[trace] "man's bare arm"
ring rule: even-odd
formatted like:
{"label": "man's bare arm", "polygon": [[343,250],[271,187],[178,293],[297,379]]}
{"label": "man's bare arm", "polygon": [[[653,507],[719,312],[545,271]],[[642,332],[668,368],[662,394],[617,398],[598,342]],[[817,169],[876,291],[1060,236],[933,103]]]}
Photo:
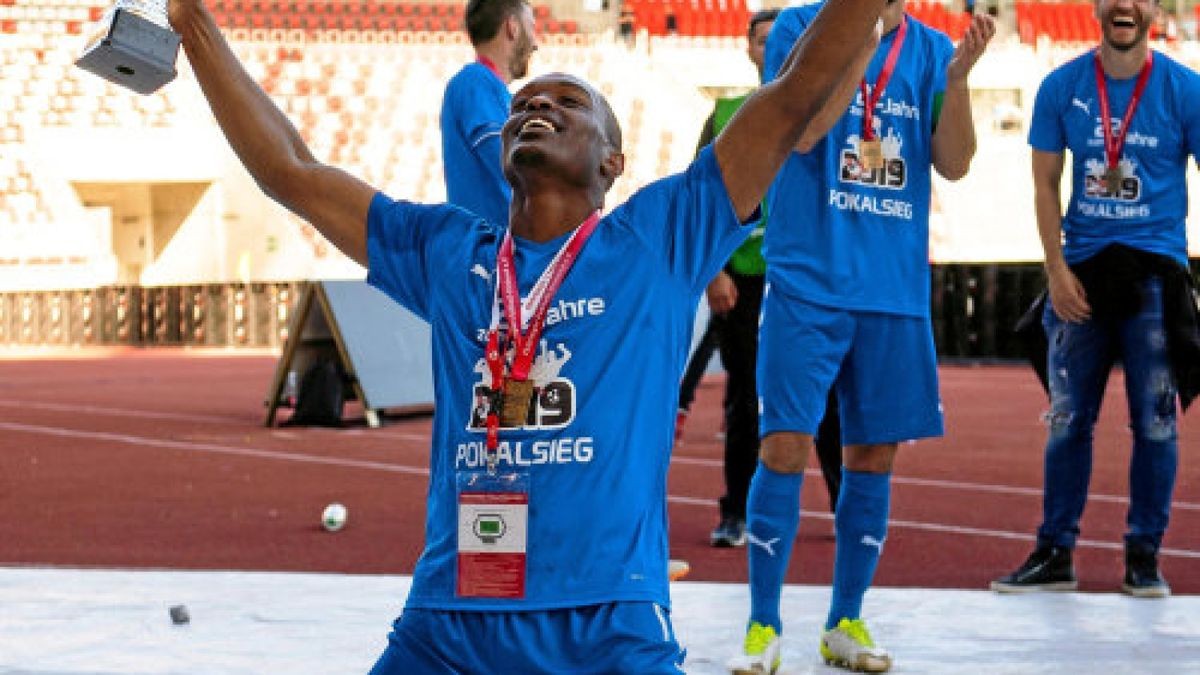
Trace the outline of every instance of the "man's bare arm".
{"label": "man's bare arm", "polygon": [[[809,153],[817,143],[827,135],[832,128],[846,112],[859,88],[867,68],[877,48],[877,40],[867,40],[862,46],[859,53],[839,81],[825,103],[804,132],[795,147],[796,152]],[[789,58],[789,62],[794,58],[795,52]],[[787,68],[786,63],[783,70]]]}
{"label": "man's bare arm", "polygon": [[974,16],[971,24],[958,46],[947,68],[946,87],[941,111],[932,140],[932,163],[937,172],[948,180],[957,180],[966,175],[976,150],[976,139],[967,80],[970,71],[983,53],[996,31],[991,16],[980,14]]}
{"label": "man's bare arm", "polygon": [[1090,310],[1083,287],[1065,261],[1062,248],[1062,207],[1060,189],[1065,157],[1062,152],[1054,153],[1036,150],[1032,151],[1032,169],[1034,185],[1035,212],[1039,234],[1044,252],[1052,306],[1059,317],[1066,321],[1079,322],[1086,320],[1090,315]]}
{"label": "man's bare arm", "polygon": [[754,213],[783,162],[821,110],[868,41],[874,43],[875,27],[885,0],[829,0],[794,47],[787,66],[775,80],[765,85],[749,98],[715,142],[715,153],[737,215],[744,220]]}
{"label": "man's bare arm", "polygon": [[342,252],[363,265],[367,265],[366,222],[368,209],[375,190],[353,176],[315,160],[292,124],[248,74],[232,52],[212,17],[200,0],[170,0],[169,16],[172,27],[181,35],[186,55],[214,115],[229,143],[253,178],[266,194],[313,225]]}

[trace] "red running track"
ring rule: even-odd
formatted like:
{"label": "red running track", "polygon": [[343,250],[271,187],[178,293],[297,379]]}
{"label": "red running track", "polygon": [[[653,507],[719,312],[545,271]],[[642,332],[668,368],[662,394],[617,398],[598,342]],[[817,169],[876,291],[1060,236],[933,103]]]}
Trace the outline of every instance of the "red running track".
{"label": "red running track", "polygon": [[[264,428],[262,400],[274,368],[274,356],[164,349],[109,349],[0,358],[0,526],[0,564],[410,573],[422,544],[429,418],[392,420],[380,430],[357,423],[343,430]],[[1032,374],[1021,367],[942,367],[947,437],[903,448],[894,479],[892,526],[876,583],[893,586],[980,588],[1020,562],[1028,552],[1039,517],[1044,398]],[[703,384],[682,443],[675,451],[669,482],[672,556],[690,561],[694,580],[744,581],[745,551],[712,549],[706,544],[722,489],[718,410],[722,381],[714,377]],[[1095,471],[1076,564],[1084,590],[1112,591],[1120,585],[1129,439],[1121,378],[1115,375],[1097,432]],[[1200,466],[1193,454],[1200,445],[1200,425],[1194,413],[1181,421],[1181,463],[1172,522],[1162,558],[1164,573],[1177,593],[1200,593]],[[801,527],[788,582],[829,583],[833,550],[827,495],[818,473],[806,479]],[[350,514],[347,529],[332,535],[317,527],[321,508],[335,500],[347,504]]]}

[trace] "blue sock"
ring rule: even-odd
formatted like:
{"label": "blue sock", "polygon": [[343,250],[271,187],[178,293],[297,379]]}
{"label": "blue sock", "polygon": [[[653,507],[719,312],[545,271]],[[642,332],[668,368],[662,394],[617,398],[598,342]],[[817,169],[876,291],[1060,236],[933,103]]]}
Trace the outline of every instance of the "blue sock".
{"label": "blue sock", "polygon": [[751,482],[747,500],[747,520],[749,576],[751,599],[750,621],[774,627],[777,633],[783,633],[779,609],[781,593],[791,551],[800,520],[800,496],[803,474],[776,473],[760,462]]}
{"label": "blue sock", "polygon": [[887,524],[890,507],[890,473],[881,474],[853,471],[843,468],[842,481],[835,515],[836,548],[831,605],[826,624],[826,630],[835,627],[841,618],[860,619],[863,599],[873,579],[887,534]]}

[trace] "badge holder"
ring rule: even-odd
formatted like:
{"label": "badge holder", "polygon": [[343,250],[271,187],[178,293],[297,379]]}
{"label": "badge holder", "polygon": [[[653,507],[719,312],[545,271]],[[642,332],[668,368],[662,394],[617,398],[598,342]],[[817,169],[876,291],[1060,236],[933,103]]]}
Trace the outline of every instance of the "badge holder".
{"label": "badge holder", "polygon": [[525,597],[528,511],[531,478],[528,472],[458,472],[456,486],[458,510],[456,596],[466,598],[490,598],[521,599]]}

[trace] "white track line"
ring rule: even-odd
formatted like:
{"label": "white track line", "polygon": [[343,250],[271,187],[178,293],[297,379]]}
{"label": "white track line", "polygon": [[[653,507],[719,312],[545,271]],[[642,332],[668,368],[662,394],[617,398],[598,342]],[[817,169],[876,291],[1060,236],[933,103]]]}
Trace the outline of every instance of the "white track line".
{"label": "white track line", "polygon": [[[77,404],[64,404],[41,402],[26,402],[9,399],[0,399],[0,406],[39,409],[61,412],[84,413],[125,417],[218,423],[228,424],[231,420],[226,417],[146,411]],[[1041,499],[1043,489],[1037,488],[900,476],[893,476],[892,483],[898,484],[1034,497]],[[428,435],[389,429],[325,429],[317,427],[305,429],[309,431],[336,433],[342,435],[367,435],[428,444]],[[722,460],[692,457],[674,454],[672,462],[677,464],[722,468]],[[1091,493],[1088,499],[1095,502],[1128,505],[1130,501],[1125,496]],[[1173,509],[1184,511],[1200,511],[1200,503],[1177,500],[1172,503]],[[819,476],[820,472],[816,469],[805,471],[808,476]]]}
{"label": "white track line", "polygon": [[[1041,488],[1036,488],[923,478],[893,475],[892,480],[893,484],[900,484],[939,488],[1035,497],[1040,499],[1043,493]],[[683,457],[675,455],[671,462],[676,463],[709,467],[722,468],[723,464],[721,460],[703,458]],[[1123,496],[1091,493],[1088,498],[1090,501],[1128,505],[1129,499]],[[1174,509],[1190,511],[1200,511],[1200,503],[1177,500],[1172,503]],[[821,470],[809,469],[804,472],[808,476],[821,477]]]}
{"label": "white track line", "polygon": [[[75,430],[7,422],[0,422],[0,429],[16,432],[105,441],[153,448],[158,447],[256,458],[329,465],[405,474],[427,476],[427,468],[370,461],[317,456],[298,453],[229,446],[206,443],[161,439],[105,432]],[[934,532],[1028,541],[1035,540],[1032,535],[1007,531],[904,520],[891,519],[888,526]],[[715,500],[669,495],[668,502],[694,506],[712,507]],[[1082,539],[1076,543],[1081,547],[1123,551],[1123,544]],[[1200,559],[1200,551],[1162,548],[1159,553],[1169,556]],[[825,520],[833,519],[832,513],[803,511],[804,516]]]}
{"label": "white track line", "polygon": [[0,429],[17,432],[121,443],[145,447],[177,449],[256,458],[329,465],[415,475],[428,476],[427,468],[363,460],[319,456],[283,451],[219,445],[211,443],[162,439],[106,432],[74,430],[8,422],[0,422]]}
{"label": "white track line", "polygon": [[[897,519],[889,519],[889,528],[900,528],[941,533],[947,533],[1032,542],[1037,538],[1030,534],[983,528],[979,528]],[[1077,547],[1124,551],[1124,543],[1079,539],[1077,543]],[[714,507],[716,502],[711,499],[701,499],[671,495],[667,497],[669,502],[692,506]],[[1194,559],[1200,559],[1200,551],[1169,548],[1160,548],[1160,555]],[[814,512],[802,509],[802,517],[823,520],[833,520],[833,514],[823,511]]]}
{"label": "white track line", "polygon": [[0,406],[22,409],[33,409],[59,412],[82,413],[123,417],[229,424],[234,421],[227,417],[217,416],[136,410],[79,404],[68,404],[0,399]]}

